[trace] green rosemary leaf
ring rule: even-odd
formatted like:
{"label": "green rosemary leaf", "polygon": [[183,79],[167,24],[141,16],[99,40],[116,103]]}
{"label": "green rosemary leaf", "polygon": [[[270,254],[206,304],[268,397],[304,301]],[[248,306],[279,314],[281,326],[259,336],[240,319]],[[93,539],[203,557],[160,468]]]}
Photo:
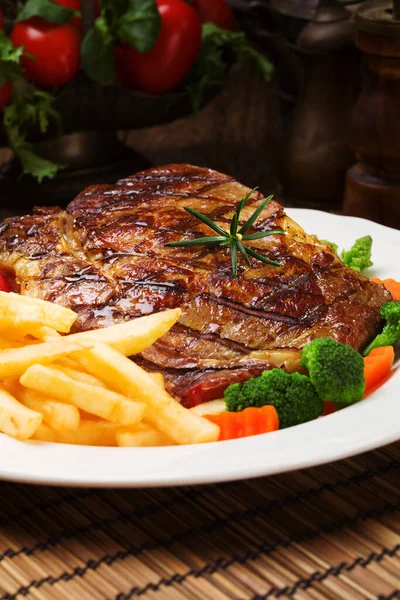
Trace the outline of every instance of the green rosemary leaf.
{"label": "green rosemary leaf", "polygon": [[227,238],[224,236],[210,236],[206,237],[203,237],[190,240],[184,240],[176,242],[171,242],[164,245],[170,247],[198,246],[201,245],[218,243],[219,242],[224,242]]}
{"label": "green rosemary leaf", "polygon": [[248,254],[254,258],[261,261],[262,262],[276,266],[282,266],[282,264],[268,258],[264,256],[259,254],[250,248],[246,247],[246,250]]}
{"label": "green rosemary leaf", "polygon": [[245,241],[254,240],[274,235],[281,234],[285,234],[285,231],[281,230],[269,230],[267,231],[261,232],[257,232],[252,234],[244,235],[242,239]]}
{"label": "green rosemary leaf", "polygon": [[273,195],[271,195],[266,198],[263,201],[260,205],[252,215],[241,228],[239,231],[240,234],[244,234],[253,224],[258,218],[267,205],[269,201],[273,198]]}
{"label": "green rosemary leaf", "polygon": [[210,218],[203,214],[189,207],[184,207],[184,208],[187,212],[201,221],[207,225],[212,229],[221,235],[225,236],[223,237],[227,237],[230,235],[224,229],[212,221]]}
{"label": "green rosemary leaf", "polygon": [[242,243],[238,240],[237,239],[236,243],[239,250],[243,258],[248,266],[251,267],[251,263],[247,253],[246,249]]}
{"label": "green rosemary leaf", "polygon": [[236,241],[234,240],[233,239],[230,243],[231,256],[231,260],[233,277],[236,278],[237,276],[237,248]]}
{"label": "green rosemary leaf", "polygon": [[232,236],[236,235],[238,224],[238,219],[239,217],[237,211],[236,211],[233,216],[231,221],[230,228],[230,233]]}
{"label": "green rosemary leaf", "polygon": [[253,193],[254,192],[258,189],[258,186],[254,188],[243,197],[238,206],[236,210],[236,213],[239,219],[242,210],[249,199]]}
{"label": "green rosemary leaf", "polygon": [[202,222],[219,235],[201,237],[189,240],[182,240],[165,244],[166,247],[191,247],[204,245],[219,244],[221,247],[226,246],[230,246],[232,270],[233,277],[236,278],[238,273],[238,251],[249,268],[251,264],[250,256],[264,263],[276,266],[282,266],[280,263],[260,254],[254,250],[244,245],[241,241],[247,241],[259,239],[274,235],[285,234],[285,230],[271,230],[244,235],[243,234],[252,226],[273,196],[271,195],[264,199],[260,205],[241,228],[238,233],[237,229],[241,212],[247,202],[251,196],[258,188],[256,187],[240,200],[231,220],[229,232],[221,227],[206,215],[195,210],[189,207],[183,207],[189,214]]}

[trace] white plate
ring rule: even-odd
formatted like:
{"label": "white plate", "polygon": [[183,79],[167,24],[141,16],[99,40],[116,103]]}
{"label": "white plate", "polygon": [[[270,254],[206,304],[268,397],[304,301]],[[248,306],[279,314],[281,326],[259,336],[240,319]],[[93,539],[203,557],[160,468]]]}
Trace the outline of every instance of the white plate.
{"label": "white plate", "polygon": [[[30,442],[19,442],[3,435],[0,436],[0,479],[42,484],[117,487],[143,487],[199,484],[263,476],[312,466],[340,459],[382,446],[400,439],[400,370],[374,394],[360,403],[334,414],[306,424],[281,431],[238,440],[200,445],[158,448],[101,448]],[[287,212],[310,233],[315,233],[321,238],[337,242],[340,247],[351,245],[356,238],[368,234],[374,237],[373,258],[375,265],[368,274],[372,276],[400,278],[398,259],[400,255],[400,232],[363,219],[342,217],[317,211],[296,209]]]}

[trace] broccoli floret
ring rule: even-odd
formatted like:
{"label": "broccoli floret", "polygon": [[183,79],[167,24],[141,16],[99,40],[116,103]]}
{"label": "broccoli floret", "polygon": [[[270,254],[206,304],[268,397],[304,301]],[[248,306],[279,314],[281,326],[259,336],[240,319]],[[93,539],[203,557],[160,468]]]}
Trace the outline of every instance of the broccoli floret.
{"label": "broccoli floret", "polygon": [[362,356],[349,345],[339,343],[329,338],[317,338],[305,346],[302,351],[301,365],[308,370],[310,378],[320,398],[333,403],[341,407],[350,405],[362,399],[365,390],[364,363]]}
{"label": "broccoli floret", "polygon": [[382,305],[380,311],[381,315],[385,320],[385,324],[381,333],[376,336],[375,338],[364,351],[364,356],[368,355],[373,349],[384,346],[393,345],[400,339],[400,301],[396,302],[392,301]]}
{"label": "broccoli floret", "polygon": [[343,250],[341,254],[341,258],[344,264],[356,271],[361,272],[374,264],[371,260],[372,240],[371,236],[365,236],[356,240],[352,247],[348,250]]}
{"label": "broccoli floret", "polygon": [[236,383],[229,386],[224,393],[225,404],[228,411],[240,411],[251,406],[259,407],[270,404],[276,408],[281,429],[300,424],[317,418],[322,412],[323,404],[309,378],[298,373],[289,374],[281,369],[273,369],[269,371],[264,371],[260,377],[251,379],[243,383]]}

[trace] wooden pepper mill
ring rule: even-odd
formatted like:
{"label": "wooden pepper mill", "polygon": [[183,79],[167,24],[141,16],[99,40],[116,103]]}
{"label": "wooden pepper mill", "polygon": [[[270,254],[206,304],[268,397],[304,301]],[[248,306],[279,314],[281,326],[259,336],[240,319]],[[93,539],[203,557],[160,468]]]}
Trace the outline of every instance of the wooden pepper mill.
{"label": "wooden pepper mill", "polygon": [[344,214],[365,217],[389,226],[400,228],[400,0],[395,0],[394,5],[388,0],[380,0],[367,3],[360,8],[356,17],[356,43],[365,56],[365,75],[362,90],[355,105],[350,133],[350,145],[356,154],[358,163],[349,169],[346,180],[344,203]]}

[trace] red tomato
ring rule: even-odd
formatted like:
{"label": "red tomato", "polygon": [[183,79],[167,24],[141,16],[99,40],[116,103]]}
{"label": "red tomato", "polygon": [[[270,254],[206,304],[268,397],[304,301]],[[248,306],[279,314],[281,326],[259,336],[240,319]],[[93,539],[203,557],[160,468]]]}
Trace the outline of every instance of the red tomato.
{"label": "red tomato", "polygon": [[24,69],[26,77],[37,84],[46,87],[51,87],[65,84],[75,76],[80,66],[80,52],[81,36],[75,27],[68,23],[60,25],[51,24],[39,17],[33,17],[26,21],[16,23],[12,32],[11,39],[15,47],[24,46],[25,52],[32,55],[34,59],[24,56],[20,59]]}
{"label": "red tomato", "polygon": [[124,42],[115,52],[117,76],[121,84],[131,88],[141,89],[149,93],[160,94],[174,89],[186,76],[193,64],[200,50],[201,44],[201,20],[191,6],[182,0],[156,0],[162,20],[161,31],[154,48],[151,52],[141,53],[137,51]]}
{"label": "red tomato", "polygon": [[4,27],[4,19],[3,14],[0,8],[0,29],[3,29]]}
{"label": "red tomato", "polygon": [[9,292],[10,290],[7,280],[1,273],[0,276],[0,291],[5,292]]}
{"label": "red tomato", "polygon": [[[57,4],[63,6],[63,7],[71,9],[75,11],[81,11],[81,4],[80,0],[52,0]],[[82,23],[82,19],[78,17],[73,17],[70,22],[78,29],[78,30],[82,32],[83,27]]]}
{"label": "red tomato", "polygon": [[229,5],[226,0],[193,0],[192,5],[201,18],[202,22],[210,22],[215,24],[224,29],[235,29],[235,23],[233,13]]}
{"label": "red tomato", "polygon": [[12,96],[12,85],[11,83],[7,83],[1,87],[0,88],[0,112],[9,104]]}

